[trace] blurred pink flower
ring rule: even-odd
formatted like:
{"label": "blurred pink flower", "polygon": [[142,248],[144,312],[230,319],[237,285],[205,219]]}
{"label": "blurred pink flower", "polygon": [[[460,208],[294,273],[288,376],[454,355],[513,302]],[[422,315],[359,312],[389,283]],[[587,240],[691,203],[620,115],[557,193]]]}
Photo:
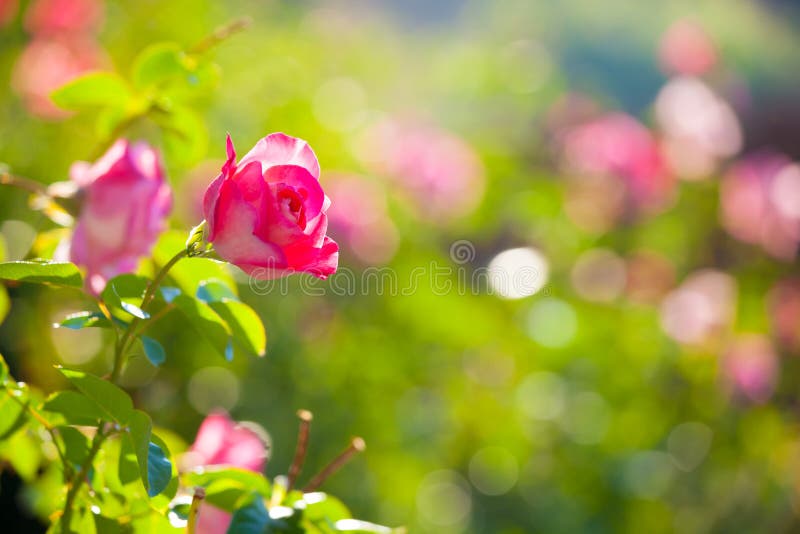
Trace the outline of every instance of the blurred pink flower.
{"label": "blurred pink flower", "polygon": [[330,200],[325,194],[319,182],[320,166],[314,153],[306,141],[279,133],[273,133],[262,139],[237,164],[235,151],[229,135],[227,142],[227,159],[220,174],[207,188],[204,199],[204,212],[208,227],[208,238],[221,258],[236,265],[254,278],[269,279],[302,272],[324,279],[336,271],[338,263],[338,245],[327,234],[328,220],[326,212],[330,206]]}
{"label": "blurred pink flower", "polygon": [[732,325],[736,308],[737,290],[736,280],[731,276],[723,272],[710,269],[704,269],[690,274],[679,287],[668,294],[661,303],[660,315],[661,325],[666,334],[682,344],[697,345],[720,339]]}
{"label": "blurred pink flower", "polygon": [[144,141],[133,144],[121,138],[96,163],[76,162],[70,170],[71,179],[80,189],[81,209],[67,252],[70,261],[87,268],[87,285],[92,292],[99,293],[104,288],[107,280],[119,274],[134,271],[141,257],[148,255],[159,234],[164,230],[172,202],[172,193],[165,179],[158,153]]}
{"label": "blurred pink flower", "polygon": [[667,30],[662,37],[659,48],[659,57],[662,68],[669,73],[692,75],[702,75],[711,69],[717,61],[717,52],[714,42],[701,26],[689,20],[683,19],[675,22]]}
{"label": "blurred pink flower", "polygon": [[393,120],[387,120],[374,125],[365,132],[360,148],[360,156],[372,171],[390,178],[411,200],[417,212],[424,218],[431,221],[441,221],[465,216],[475,210],[482,199],[485,187],[484,169],[480,159],[470,145],[452,134],[432,127]]}
{"label": "blurred pink flower", "polygon": [[[199,429],[195,440],[183,458],[183,468],[188,470],[203,466],[226,465],[261,473],[266,465],[267,455],[267,442],[263,431],[252,425],[236,423],[224,412],[215,412],[206,417]],[[200,508],[196,530],[198,534],[225,534],[231,521],[231,514],[207,504],[203,504]]]}
{"label": "blurred pink flower", "polygon": [[621,180],[625,187],[628,201],[635,210],[648,211],[662,206],[672,195],[674,182],[667,170],[655,139],[645,126],[629,115],[615,112],[566,129],[561,135],[560,142],[565,171],[587,177],[610,176]]}
{"label": "blurred pink flower", "polygon": [[751,400],[760,403],[766,402],[773,394],[778,373],[778,359],[768,338],[758,334],[747,334],[736,337],[723,356],[723,364],[725,375],[735,390],[744,395]]}
{"label": "blurred pink flower", "polygon": [[772,329],[777,342],[791,352],[800,353],[800,278],[793,278],[780,281],[771,289],[768,299],[768,309],[772,324]]}
{"label": "blurred pink flower", "polygon": [[105,62],[103,52],[90,40],[79,38],[72,39],[35,39],[28,44],[20,55],[14,68],[11,84],[16,93],[20,95],[27,109],[33,114],[43,118],[58,119],[66,117],[69,113],[57,107],[50,98],[50,93],[65,83],[81,74],[99,67]]}
{"label": "blurred pink flower", "polygon": [[670,168],[683,178],[692,179],[704,178],[713,173],[719,160],[735,155],[742,148],[743,136],[738,119],[730,105],[699,79],[685,76],[681,76],[672,79],[662,88],[657,97],[655,105],[655,114],[657,122],[665,138],[662,143],[662,149],[669,162]]}
{"label": "blurred pink flower", "polygon": [[386,196],[382,187],[373,181],[354,175],[326,175],[327,190],[332,200],[332,206],[328,213],[332,234],[347,242],[347,249],[351,251],[364,263],[371,265],[379,265],[387,263],[393,256],[396,251],[399,239],[398,231],[388,214]]}
{"label": "blurred pink flower", "polygon": [[732,167],[723,179],[720,190],[721,216],[722,225],[732,236],[747,243],[758,244],[769,254],[779,259],[791,261],[796,257],[800,235],[800,166],[781,154],[762,152],[747,157]]}
{"label": "blurred pink flower", "polygon": [[18,8],[18,0],[0,0],[0,27],[6,26],[13,20],[16,15]]}
{"label": "blurred pink flower", "polygon": [[103,10],[103,3],[99,0],[35,0],[28,8],[25,19],[25,28],[36,37],[67,37],[83,35],[88,31],[96,28],[102,18]]}

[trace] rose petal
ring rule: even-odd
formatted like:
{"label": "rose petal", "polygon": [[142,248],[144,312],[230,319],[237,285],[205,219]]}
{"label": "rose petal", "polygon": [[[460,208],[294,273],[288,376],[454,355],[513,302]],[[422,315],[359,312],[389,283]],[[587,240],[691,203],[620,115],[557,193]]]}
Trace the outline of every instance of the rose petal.
{"label": "rose petal", "polygon": [[273,133],[258,141],[254,148],[243,157],[239,164],[243,165],[252,161],[260,161],[264,173],[272,166],[281,165],[295,165],[305,168],[315,179],[319,179],[320,169],[318,161],[313,151],[307,143],[303,140],[280,133]]}

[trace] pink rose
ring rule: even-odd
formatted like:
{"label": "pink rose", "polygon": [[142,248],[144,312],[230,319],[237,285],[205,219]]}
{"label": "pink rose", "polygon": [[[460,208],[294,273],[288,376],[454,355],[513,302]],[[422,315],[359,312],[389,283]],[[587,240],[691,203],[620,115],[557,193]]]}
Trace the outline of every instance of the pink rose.
{"label": "pink rose", "polygon": [[326,212],[331,203],[319,183],[320,168],[314,152],[305,141],[278,132],[263,138],[237,165],[235,151],[229,135],[227,141],[227,160],[220,175],[209,185],[204,198],[204,212],[208,227],[208,238],[221,258],[236,265],[248,274],[259,279],[272,279],[298,272],[305,272],[323,279],[336,271],[338,262],[338,245],[326,235],[328,223]]}
{"label": "pink rose", "polygon": [[25,26],[28,31],[37,36],[44,36],[49,37],[58,36],[81,35],[97,26],[102,18],[103,6],[102,2],[98,0],[37,0],[31,4],[26,14],[25,21]]}
{"label": "pink rose", "polygon": [[770,398],[774,391],[779,373],[779,365],[777,356],[771,343],[767,337],[759,334],[743,334],[734,339],[724,356],[723,369],[729,382],[733,387],[735,391],[758,403],[764,403]]}
{"label": "pink rose", "polygon": [[771,256],[789,262],[795,260],[800,242],[800,166],[781,154],[763,151],[745,157],[734,165],[723,178],[720,188],[720,219],[727,232],[741,241],[759,245]]}
{"label": "pink rose", "polygon": [[407,197],[415,211],[426,221],[441,223],[469,215],[476,209],[482,200],[485,188],[485,177],[483,164],[474,149],[466,142],[452,133],[413,121],[399,120],[386,120],[377,123],[366,130],[360,149],[359,156],[372,171],[393,181],[395,186]]}
{"label": "pink rose", "polygon": [[671,198],[674,183],[667,170],[655,139],[648,129],[633,117],[623,113],[608,113],[588,122],[570,128],[563,135],[562,141],[563,159],[567,171],[582,176],[614,176],[624,184],[628,199],[635,208],[646,211],[661,207]]}
{"label": "pink rose", "polygon": [[171,190],[166,182],[157,152],[144,142],[132,144],[125,140],[119,140],[94,164],[76,162],[70,170],[71,179],[81,190],[82,207],[69,245],[68,256],[70,261],[87,268],[87,285],[92,292],[99,293],[104,288],[107,280],[119,274],[134,271],[141,257],[148,255],[159,234],[164,230],[166,218],[171,210],[172,200]]}
{"label": "pink rose", "polygon": [[[254,427],[235,423],[223,411],[208,415],[201,425],[194,443],[184,457],[184,468],[191,469],[199,466],[226,465],[258,472],[263,471],[267,457],[266,439]],[[200,506],[196,533],[201,534],[225,534],[231,521],[231,514],[207,504]]]}
{"label": "pink rose", "polygon": [[11,85],[15,92],[21,97],[26,108],[33,114],[39,117],[49,119],[63,119],[71,114],[56,106],[49,97],[51,92],[76,77],[91,70],[96,69],[106,62],[103,51],[91,40],[77,37],[69,39],[36,38],[26,45],[16,62],[12,76]]}

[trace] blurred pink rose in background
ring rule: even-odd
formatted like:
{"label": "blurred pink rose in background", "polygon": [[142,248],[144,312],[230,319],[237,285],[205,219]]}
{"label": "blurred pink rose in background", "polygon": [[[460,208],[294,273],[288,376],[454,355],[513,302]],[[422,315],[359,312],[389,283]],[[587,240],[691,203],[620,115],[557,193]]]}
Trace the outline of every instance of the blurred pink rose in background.
{"label": "blurred pink rose in background", "polygon": [[209,185],[204,198],[204,212],[208,227],[208,238],[221,258],[236,265],[248,274],[259,279],[269,279],[302,272],[324,279],[336,271],[338,263],[338,245],[326,235],[328,224],[327,211],[331,203],[319,183],[320,167],[313,151],[305,141],[279,133],[274,133],[260,140],[250,152],[237,164],[235,151],[230,136],[227,141],[228,158],[219,176]]}
{"label": "blurred pink rose in background", "polygon": [[[195,441],[182,458],[182,469],[189,470],[204,466],[223,465],[259,472],[264,470],[268,454],[268,439],[265,432],[254,424],[235,423],[225,412],[216,412],[207,416],[199,428]],[[196,529],[197,534],[225,534],[231,521],[231,514],[205,503],[200,508]]]}
{"label": "blurred pink rose in background", "polygon": [[566,172],[576,175],[578,180],[601,177],[618,179],[623,184],[628,205],[635,211],[650,211],[662,207],[673,195],[674,181],[667,170],[655,139],[645,126],[627,114],[615,112],[603,115],[587,122],[566,128],[560,135],[559,141],[563,165]]}
{"label": "blurred pink rose in background", "polygon": [[18,59],[13,72],[11,84],[16,93],[21,97],[26,108],[33,114],[42,118],[57,119],[68,117],[69,113],[57,107],[50,98],[50,93],[62,85],[81,74],[99,67],[106,62],[103,51],[91,40],[82,38],[54,39],[37,38],[28,43]]}
{"label": "blurred pink rose in background", "polygon": [[711,38],[701,26],[694,22],[686,19],[676,21],[670,26],[662,37],[659,48],[659,58],[662,68],[669,73],[692,75],[700,75],[706,73],[716,64],[718,57],[716,47]]}
{"label": "blurred pink rose in background", "polygon": [[388,214],[386,193],[380,185],[366,178],[355,175],[326,175],[327,190],[333,202],[328,214],[332,233],[347,243],[347,250],[352,252],[361,262],[370,265],[382,265],[391,260],[397,249],[399,238],[399,232]]}
{"label": "blurred pink rose in background", "polygon": [[17,12],[19,3],[18,0],[0,0],[0,27],[8,25],[15,17]]}
{"label": "blurred pink rose in background", "polygon": [[476,209],[483,197],[485,186],[484,168],[478,156],[469,144],[452,134],[434,127],[396,120],[385,120],[372,126],[364,133],[359,149],[359,155],[367,167],[375,173],[388,178],[410,199],[416,212],[426,220],[440,222],[468,215]]}
{"label": "blurred pink rose in background", "polygon": [[662,328],[668,336],[682,344],[697,345],[721,339],[732,326],[736,308],[737,294],[736,280],[730,274],[710,269],[704,269],[690,274],[679,287],[668,294],[661,303],[660,316]]}
{"label": "blurred pink rose in background", "polygon": [[723,367],[727,379],[736,391],[753,401],[760,403],[766,402],[773,394],[778,374],[778,360],[772,345],[767,337],[757,334],[745,334],[737,337],[728,348],[723,357]]}
{"label": "blurred pink rose in background", "polygon": [[800,278],[793,278],[780,281],[771,289],[768,299],[768,312],[771,319],[773,333],[779,345],[792,353],[800,353]]}
{"label": "blurred pink rose in background", "polygon": [[766,252],[776,258],[788,261],[795,259],[800,241],[800,166],[781,154],[769,152],[761,152],[746,157],[731,168],[723,179],[720,190],[721,214],[722,225],[734,237],[744,242],[760,245]]}
{"label": "blurred pink rose in background", "polygon": [[79,36],[97,27],[101,21],[103,13],[103,3],[98,0],[35,0],[27,10],[25,18],[25,28],[36,37]]}
{"label": "blurred pink rose in background", "polygon": [[695,179],[707,177],[715,171],[720,160],[737,154],[742,149],[743,135],[739,121],[730,105],[699,79],[686,76],[672,78],[660,91],[655,102],[655,117],[663,135],[662,150],[671,168],[680,176],[687,179]]}
{"label": "blurred pink rose in background", "polygon": [[62,247],[59,254],[68,255],[69,260],[87,269],[87,287],[97,294],[105,287],[107,280],[119,274],[134,271],[140,259],[148,254],[160,234],[165,228],[172,203],[172,193],[165,179],[158,152],[144,142],[132,143],[121,138],[96,163],[76,162],[70,170],[71,179],[80,189],[81,209],[71,240]]}

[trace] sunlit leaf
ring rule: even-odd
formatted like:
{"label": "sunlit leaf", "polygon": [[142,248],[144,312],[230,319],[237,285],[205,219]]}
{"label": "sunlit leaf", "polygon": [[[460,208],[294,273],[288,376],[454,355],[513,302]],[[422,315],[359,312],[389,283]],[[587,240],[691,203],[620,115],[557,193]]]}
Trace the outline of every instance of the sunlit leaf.
{"label": "sunlit leaf", "polygon": [[81,393],[74,391],[66,390],[53,393],[42,405],[42,409],[49,412],[60,414],[68,424],[81,425],[95,425],[101,420],[108,419],[107,414],[101,409],[97,403]]}
{"label": "sunlit leaf", "polygon": [[234,291],[226,284],[220,280],[212,279],[201,281],[196,292],[196,297],[206,303],[216,302],[226,300],[238,300],[238,298]]}
{"label": "sunlit leaf", "polygon": [[101,313],[97,312],[81,311],[69,315],[59,323],[56,323],[52,326],[59,328],[61,327],[76,330],[89,327],[110,327],[111,323]]}
{"label": "sunlit leaf", "polygon": [[90,446],[89,441],[85,435],[75,428],[70,426],[60,426],[56,428],[63,443],[65,456],[72,463],[77,466],[83,465],[87,458],[90,450]]}
{"label": "sunlit leaf", "polygon": [[82,287],[83,281],[77,266],[71,263],[42,260],[16,261],[0,263],[0,279],[34,283],[40,283],[71,287]]}
{"label": "sunlit leaf", "polygon": [[266,333],[261,319],[254,310],[242,302],[231,300],[223,300],[221,301],[213,301],[208,304],[228,325],[233,335],[233,339],[248,352],[257,356],[263,356],[266,350]]}
{"label": "sunlit leaf", "polygon": [[229,511],[234,511],[238,502],[245,496],[256,492],[266,499],[271,495],[269,483],[262,474],[238,468],[218,467],[210,466],[184,475],[184,480],[187,485],[204,487],[206,491],[206,501],[222,509]]}
{"label": "sunlit leaf", "polygon": [[92,72],[78,77],[68,82],[51,93],[52,100],[60,107],[70,110],[81,110],[91,108],[107,106],[122,106],[130,99],[131,93],[126,82],[118,75],[108,72]]}
{"label": "sunlit leaf", "polygon": [[127,393],[112,383],[90,374],[75,370],[59,368],[62,373],[72,384],[98,406],[106,417],[121,424],[126,424],[133,413],[133,404]]}
{"label": "sunlit leaf", "polygon": [[154,86],[163,85],[186,75],[186,69],[183,62],[183,52],[179,45],[172,43],[159,43],[148,46],[134,59],[131,76],[136,89],[143,89]]}
{"label": "sunlit leaf", "polygon": [[221,355],[226,356],[227,351],[231,334],[230,330],[226,323],[206,304],[184,294],[175,298],[173,302],[183,313],[195,330],[207,340],[214,349],[218,351]]}

